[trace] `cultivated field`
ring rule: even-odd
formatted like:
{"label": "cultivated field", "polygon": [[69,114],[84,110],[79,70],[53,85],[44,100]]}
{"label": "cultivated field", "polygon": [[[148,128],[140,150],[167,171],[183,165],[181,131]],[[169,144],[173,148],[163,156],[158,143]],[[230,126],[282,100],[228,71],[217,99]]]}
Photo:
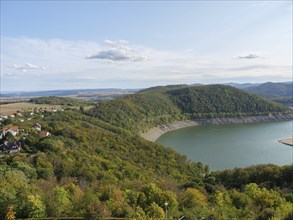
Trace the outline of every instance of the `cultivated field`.
{"label": "cultivated field", "polygon": [[0,114],[7,115],[9,115],[17,112],[18,111],[22,111],[20,112],[27,111],[33,111],[35,108],[40,109],[45,109],[50,110],[55,109],[57,110],[61,108],[61,106],[59,105],[52,105],[40,104],[36,104],[28,102],[17,102],[19,103],[5,104],[0,105]]}

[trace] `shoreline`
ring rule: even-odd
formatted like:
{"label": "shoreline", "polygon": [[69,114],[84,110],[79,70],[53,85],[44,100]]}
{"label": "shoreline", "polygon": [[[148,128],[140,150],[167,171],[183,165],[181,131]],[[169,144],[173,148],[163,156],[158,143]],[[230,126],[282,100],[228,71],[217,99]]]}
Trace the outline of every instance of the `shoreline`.
{"label": "shoreline", "polygon": [[[182,121],[178,121],[176,122],[163,125],[159,125],[150,129],[146,132],[144,133],[140,133],[140,136],[145,139],[149,141],[154,142],[162,135],[170,131],[178,130],[178,129],[195,126],[200,125],[216,125],[233,124],[237,124],[258,123],[263,122],[284,121],[288,121],[293,119],[293,115],[286,114],[279,114],[279,115],[257,116],[253,116],[234,118],[225,118],[203,119],[198,119]],[[282,141],[284,140],[279,140]]]}

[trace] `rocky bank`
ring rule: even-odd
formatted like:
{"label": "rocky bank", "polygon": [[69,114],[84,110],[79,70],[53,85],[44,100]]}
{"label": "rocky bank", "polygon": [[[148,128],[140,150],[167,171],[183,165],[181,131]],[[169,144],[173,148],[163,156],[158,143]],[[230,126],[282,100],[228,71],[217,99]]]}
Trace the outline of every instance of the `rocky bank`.
{"label": "rocky bank", "polygon": [[175,130],[182,128],[205,124],[211,125],[230,124],[251,123],[269,122],[272,121],[284,121],[293,120],[293,115],[291,114],[278,114],[278,115],[256,116],[243,117],[231,118],[224,118],[202,119],[190,120],[184,121],[180,121],[173,123],[162,125],[152,128],[148,131],[144,133],[141,133],[141,136],[145,139],[153,142],[157,140],[160,136],[167,132]]}

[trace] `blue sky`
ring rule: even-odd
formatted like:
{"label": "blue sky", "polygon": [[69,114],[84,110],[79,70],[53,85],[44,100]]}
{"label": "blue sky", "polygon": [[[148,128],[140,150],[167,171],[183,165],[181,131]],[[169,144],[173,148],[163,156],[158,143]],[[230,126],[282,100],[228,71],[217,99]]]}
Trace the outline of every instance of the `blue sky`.
{"label": "blue sky", "polygon": [[251,82],[282,81],[292,80],[292,1],[177,1],[146,2],[138,1],[62,1],[1,1],[1,91],[62,89],[85,88],[139,88],[160,85],[183,83],[198,83]]}

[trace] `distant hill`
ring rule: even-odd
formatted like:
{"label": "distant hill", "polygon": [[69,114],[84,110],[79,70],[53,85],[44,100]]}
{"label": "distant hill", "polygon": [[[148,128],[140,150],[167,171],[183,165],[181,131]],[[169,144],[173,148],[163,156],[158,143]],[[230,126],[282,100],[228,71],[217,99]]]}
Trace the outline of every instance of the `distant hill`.
{"label": "distant hill", "polygon": [[293,82],[276,83],[268,82],[259,85],[246,88],[244,89],[247,91],[266,98],[274,99],[291,98],[293,97],[293,93],[292,89],[293,85]]}
{"label": "distant hill", "polygon": [[190,85],[184,84],[176,84],[178,85],[173,85],[161,86],[157,86],[144,89],[140,90],[139,93],[152,92],[159,92],[166,91],[171,89],[175,89],[187,87],[194,86],[195,84]]}
{"label": "distant hill", "polygon": [[190,86],[203,86],[205,84],[197,83],[193,83],[195,84],[190,84]]}
{"label": "distant hill", "polygon": [[135,92],[139,90],[137,89],[123,89],[107,88],[105,89],[85,89],[65,90],[59,90],[39,91],[19,92],[2,92],[1,95],[2,98],[24,97],[38,97],[59,96],[73,96],[82,98],[83,97],[89,98],[98,95],[105,95],[105,94],[109,96],[111,95],[124,94],[130,94]]}
{"label": "distant hill", "polygon": [[192,87],[184,85],[173,86],[157,87],[145,90],[138,93],[118,98],[114,100],[107,101],[100,103],[97,107],[93,108],[89,111],[90,115],[101,119],[116,126],[132,129],[139,130],[146,127],[150,127],[180,120],[203,118],[228,117],[233,117],[266,114],[270,112],[285,112],[289,109],[281,105],[236,88],[230,86],[220,85],[212,85]]}
{"label": "distant hill", "polygon": [[231,83],[226,83],[223,85],[227,85],[235,87],[235,88],[244,89],[249,87],[256,86],[260,85],[260,83],[237,83],[229,82]]}

